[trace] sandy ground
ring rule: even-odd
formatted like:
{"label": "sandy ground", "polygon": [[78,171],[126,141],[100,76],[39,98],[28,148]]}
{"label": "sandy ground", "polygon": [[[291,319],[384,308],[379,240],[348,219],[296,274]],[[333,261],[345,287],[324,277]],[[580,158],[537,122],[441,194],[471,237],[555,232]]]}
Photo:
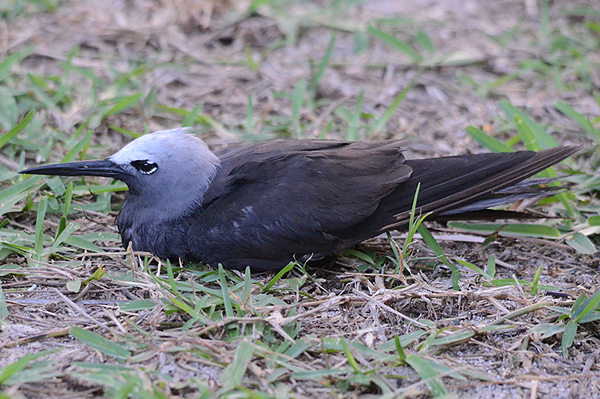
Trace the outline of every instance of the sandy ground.
{"label": "sandy ground", "polygon": [[[197,0],[61,1],[55,13],[29,12],[0,22],[0,57],[35,45],[35,51],[18,67],[39,75],[59,75],[71,49],[79,48],[72,65],[92,69],[99,79],[111,81],[111,74],[129,72],[131,64],[149,62],[153,69],[138,80],[142,92],[154,91],[158,103],[191,111],[198,105],[223,128],[203,128],[201,134],[211,146],[282,135],[276,119],[293,115],[291,94],[301,79],[312,79],[335,31],[336,39],[330,62],[321,79],[316,98],[328,100],[324,106],[302,107],[300,115],[304,127],[297,136],[318,138],[327,128],[327,122],[344,118],[335,109],[341,105],[352,111],[364,89],[363,112],[379,118],[411,81],[415,83],[384,129],[373,134],[359,128],[358,139],[406,138],[408,157],[435,156],[484,151],[465,131],[467,125],[481,128],[502,141],[515,135],[515,130],[501,118],[500,100],[508,100],[550,131],[560,143],[593,145],[577,125],[551,106],[560,99],[584,115],[599,116],[599,109],[591,91],[600,89],[600,68],[591,68],[586,87],[567,67],[559,71],[562,87],[549,77],[521,68],[526,59],[554,60],[537,41],[551,38],[538,37],[542,10],[536,1],[479,1],[389,0],[358,2],[298,2],[284,8],[263,6],[248,16],[248,1],[216,2]],[[440,241],[445,252],[482,266],[492,253],[500,260],[499,277],[517,277],[531,281],[538,267],[543,264],[543,284],[552,284],[570,297],[525,297],[516,287],[492,288],[483,286],[477,275],[467,273],[461,280],[461,292],[452,292],[448,274],[417,262],[407,289],[398,291],[383,289],[377,279],[356,276],[356,259],[343,258],[333,271],[315,270],[318,279],[306,286],[313,299],[326,301],[319,313],[303,319],[300,336],[345,337],[350,341],[376,343],[413,330],[401,317],[382,308],[379,303],[412,318],[423,317],[436,322],[439,327],[478,329],[508,312],[545,300],[558,305],[583,293],[592,294],[600,289],[597,255],[581,256],[562,243],[542,243],[529,240],[500,239],[489,248],[459,240]],[[27,397],[95,397],[107,394],[100,384],[80,376],[73,362],[115,362],[64,333],[64,328],[101,323],[100,334],[132,332],[114,303],[128,299],[155,298],[162,295],[149,278],[135,288],[124,283],[125,256],[110,258],[82,258],[67,264],[47,264],[21,275],[0,276],[10,313],[0,333],[0,368],[27,354],[61,348],[47,357],[56,361],[52,368],[65,374],[17,387],[11,394]],[[591,398],[600,396],[598,324],[590,323],[581,328],[567,358],[562,355],[557,337],[544,340],[526,332],[535,325],[552,321],[548,311],[530,313],[515,319],[513,328],[485,334],[429,354],[454,366],[463,365],[488,374],[494,381],[486,384],[477,379],[447,382],[451,393],[464,398]],[[192,378],[203,380],[212,391],[219,386],[221,367],[169,350],[158,353],[135,366],[169,375],[169,397],[197,397],[193,388],[176,388]],[[96,131],[91,152],[103,157],[121,147],[129,139],[113,132],[111,125],[138,132],[176,127],[182,120],[170,114],[130,108],[91,125]],[[183,335],[156,328],[160,323],[182,321],[159,309],[136,315],[136,324],[154,334],[140,340],[149,347],[204,345],[223,364],[230,362],[233,345],[214,337]],[[375,40],[359,53],[360,34],[373,20],[385,20],[402,39],[413,40],[421,31],[431,40],[436,52],[425,52],[421,67],[416,67],[409,56]],[[65,111],[48,111],[46,125],[72,135],[90,106],[82,95]],[[553,1],[549,9],[552,30],[576,37],[584,19],[563,13],[564,6]],[[84,277],[101,264],[109,267],[112,278],[98,282],[83,294],[70,294],[63,285],[74,277]],[[114,213],[72,216],[90,231],[114,231]],[[290,397],[335,397],[333,391],[313,382],[298,386],[286,379]],[[10,218],[14,226],[34,231],[35,216],[22,215]],[[266,376],[253,369],[248,384],[276,395],[264,381]],[[409,377],[398,389],[420,380],[412,369],[403,367],[384,371]],[[243,125],[251,96],[257,121],[250,129]],[[326,137],[345,138],[347,125],[335,122]],[[386,241],[380,238],[367,245],[373,250],[389,251]],[[58,337],[36,341],[27,338],[62,330]],[[378,393],[356,389],[339,397],[353,397]],[[586,54],[591,65],[600,65],[598,52]],[[425,394],[422,387],[402,393],[417,398]],[[417,243],[417,255],[432,255],[423,243]],[[497,85],[491,83],[512,73],[516,78]],[[323,358],[304,359],[313,366],[322,367]],[[595,2],[579,0],[568,5],[592,6]],[[11,257],[10,261],[26,268],[23,258]],[[370,293],[376,302],[362,298],[356,291]],[[248,53],[257,65],[249,67]],[[74,75],[74,86],[82,79]],[[366,327],[378,328],[365,334]]]}

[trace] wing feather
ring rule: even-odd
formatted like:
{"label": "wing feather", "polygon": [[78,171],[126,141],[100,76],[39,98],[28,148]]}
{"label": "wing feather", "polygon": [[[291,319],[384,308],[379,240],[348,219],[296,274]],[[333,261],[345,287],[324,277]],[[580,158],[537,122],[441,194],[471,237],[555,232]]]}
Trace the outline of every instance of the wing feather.
{"label": "wing feather", "polygon": [[220,154],[221,167],[204,199],[203,208],[190,230],[191,249],[210,264],[213,257],[227,253],[231,259],[289,259],[291,254],[327,254],[340,248],[341,242],[336,234],[362,222],[375,212],[382,198],[387,196],[402,182],[410,178],[412,169],[404,164],[405,160],[401,152],[402,142],[396,141],[378,142],[278,141],[238,147]]}

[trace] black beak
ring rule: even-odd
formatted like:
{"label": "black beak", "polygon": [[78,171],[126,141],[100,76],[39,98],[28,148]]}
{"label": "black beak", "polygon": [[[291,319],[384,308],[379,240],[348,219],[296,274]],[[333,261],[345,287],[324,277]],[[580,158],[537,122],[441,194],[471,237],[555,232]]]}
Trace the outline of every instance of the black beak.
{"label": "black beak", "polygon": [[122,167],[108,159],[103,160],[85,161],[42,166],[37,167],[20,171],[18,173],[23,174],[46,175],[71,176],[97,176],[119,178],[126,174]]}

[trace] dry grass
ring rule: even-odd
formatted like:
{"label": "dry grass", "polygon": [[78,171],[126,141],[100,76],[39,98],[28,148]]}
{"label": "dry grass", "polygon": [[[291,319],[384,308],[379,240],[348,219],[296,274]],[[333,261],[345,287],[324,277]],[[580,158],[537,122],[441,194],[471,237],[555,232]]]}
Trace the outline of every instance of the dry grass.
{"label": "dry grass", "polygon": [[[451,395],[458,397],[543,398],[600,397],[598,321],[579,322],[572,346],[564,345],[565,326],[580,294],[591,297],[600,290],[598,254],[581,254],[568,245],[566,235],[579,230],[597,247],[599,227],[585,218],[598,214],[598,140],[599,104],[594,95],[600,86],[599,17],[592,0],[562,4],[528,1],[469,1],[267,2],[253,9],[249,1],[169,0],[24,2],[16,0],[0,6],[0,131],[7,132],[32,109],[36,116],[0,153],[2,193],[24,181],[12,173],[25,163],[59,161],[74,148],[72,156],[103,157],[117,150],[135,134],[195,123],[201,136],[213,147],[241,140],[259,140],[274,137],[319,137],[365,139],[409,138],[408,157],[431,156],[484,151],[465,130],[473,125],[499,140],[515,144],[516,128],[501,99],[521,109],[562,144],[584,144],[583,152],[567,165],[575,191],[567,198],[579,213],[571,223],[558,219],[544,222],[565,234],[564,238],[504,237],[482,246],[483,236],[435,225],[437,240],[452,266],[460,268],[459,290],[453,290],[452,271],[422,240],[411,242],[411,253],[399,263],[386,238],[376,238],[330,265],[295,268],[286,274],[252,276],[193,265],[171,265],[120,249],[113,221],[124,187],[100,180],[73,181],[73,208],[63,211],[69,188],[59,183],[33,182],[13,204],[0,194],[5,225],[1,225],[0,302],[0,398],[18,397],[282,397],[421,397]],[[86,241],[65,241],[52,250],[64,214]],[[590,131],[554,106],[560,100],[588,119]],[[555,201],[536,208],[550,214],[562,214],[562,204]],[[35,222],[44,200],[48,205],[43,224]],[[457,263],[457,258],[485,270],[486,275]],[[373,27],[401,41],[395,41],[373,32]],[[4,70],[1,62],[22,54]],[[392,235],[401,248],[406,236]],[[394,103],[412,83],[402,102]],[[490,257],[497,270],[491,274]]]}

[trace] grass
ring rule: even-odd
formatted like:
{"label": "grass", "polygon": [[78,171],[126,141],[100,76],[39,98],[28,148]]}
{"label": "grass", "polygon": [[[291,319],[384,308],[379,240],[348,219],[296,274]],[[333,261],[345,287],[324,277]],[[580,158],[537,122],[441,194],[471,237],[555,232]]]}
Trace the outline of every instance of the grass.
{"label": "grass", "polygon": [[[557,145],[574,130],[586,149],[560,167],[570,190],[543,201],[543,212],[566,217],[533,224],[456,223],[448,225],[462,237],[486,237],[464,251],[460,243],[444,244],[438,231],[426,229],[426,216],[413,212],[408,235],[402,239],[394,234],[367,247],[348,251],[334,273],[292,263],[278,273],[259,276],[203,266],[164,263],[147,255],[123,251],[112,223],[126,188],[121,182],[82,178],[65,180],[18,175],[14,172],[33,162],[62,162],[106,156],[126,141],[159,126],[195,126],[198,135],[214,143],[242,140],[314,137],[364,140],[390,137],[411,97],[441,68],[450,66],[454,56],[426,32],[437,24],[397,18],[372,18],[366,23],[355,18],[356,5],[333,2],[325,8],[298,9],[294,2],[256,1],[249,8],[225,10],[221,24],[237,27],[249,14],[267,17],[283,29],[283,39],[260,48],[260,58],[249,45],[224,62],[221,54],[206,59],[206,64],[241,68],[259,82],[262,64],[280,49],[292,50],[306,32],[327,30],[325,43],[309,62],[310,73],[274,92],[272,100],[281,106],[270,111],[257,93],[245,93],[243,106],[223,116],[187,97],[178,99],[177,82],[160,87],[157,77],[185,72],[194,62],[178,53],[167,64],[159,57],[119,59],[96,55],[84,46],[72,48],[61,60],[43,61],[35,47],[19,46],[0,59],[0,185],[0,324],[6,332],[16,325],[30,323],[35,332],[0,341],[8,356],[0,371],[0,397],[23,397],[35,386],[54,383],[64,392],[89,390],[105,397],[125,398],[202,397],[243,397],[262,398],[370,395],[384,398],[426,396],[441,397],[481,383],[516,385],[484,372],[495,364],[459,359],[458,352],[485,358],[489,353],[507,355],[514,375],[521,375],[536,355],[527,343],[561,358],[576,379],[592,370],[578,369],[573,357],[590,355],[595,349],[586,337],[597,332],[599,285],[574,285],[553,277],[562,261],[549,255],[591,264],[598,244],[600,205],[597,200],[600,134],[598,113],[578,113],[577,95],[600,103],[592,78],[598,61],[592,56],[600,44],[597,17],[585,17],[582,23],[564,23],[579,11],[542,6],[539,26],[534,30],[524,21],[492,38],[509,51],[518,44],[515,36],[528,38],[530,48],[514,72],[493,78],[477,71],[479,61],[464,63],[457,87],[496,107],[494,135],[475,125],[467,128],[468,136],[489,151],[510,151],[522,147],[536,150]],[[350,37],[350,51],[356,58],[382,47],[391,59],[414,73],[381,105],[368,84],[360,81],[342,98],[328,91],[329,76],[349,67],[337,54]],[[510,102],[512,84],[540,83],[563,94],[541,118]],[[0,11],[3,18],[31,18],[60,9],[60,2],[14,2]],[[561,301],[550,295],[566,287],[577,299]],[[25,307],[48,327],[40,328],[26,316]],[[367,61],[364,69],[386,70],[376,61]],[[506,262],[506,251],[519,252]],[[47,62],[52,68],[41,68],[36,62]],[[84,61],[90,57],[98,62],[91,66]],[[521,256],[522,266],[512,266]],[[229,104],[225,94],[218,101]],[[43,304],[47,296],[53,306]]]}

